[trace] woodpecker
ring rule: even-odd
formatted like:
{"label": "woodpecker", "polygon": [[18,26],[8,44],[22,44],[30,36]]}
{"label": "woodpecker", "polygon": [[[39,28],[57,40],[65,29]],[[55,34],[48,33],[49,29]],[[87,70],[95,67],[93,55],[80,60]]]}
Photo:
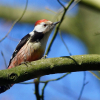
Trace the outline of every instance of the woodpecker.
{"label": "woodpecker", "polygon": [[[16,48],[14,52],[15,53],[13,53],[8,66],[8,69],[15,67],[21,64],[22,63],[34,61],[42,58],[44,54],[47,42],[48,39],[50,34],[55,26],[60,22],[58,21],[59,22],[54,22],[54,23],[48,20],[44,19],[40,20],[38,20],[35,24],[35,26],[32,32],[31,32],[22,38]],[[0,93],[2,93],[9,89],[12,85],[13,84],[10,84],[2,86],[0,88]]]}

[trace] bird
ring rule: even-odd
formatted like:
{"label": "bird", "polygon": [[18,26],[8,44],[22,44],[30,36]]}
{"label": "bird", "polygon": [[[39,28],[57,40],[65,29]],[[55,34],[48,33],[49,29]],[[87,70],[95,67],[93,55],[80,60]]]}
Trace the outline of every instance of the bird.
{"label": "bird", "polygon": [[[37,21],[36,20],[35,25],[33,31],[32,31],[22,38],[19,42],[19,43],[13,53],[11,58],[9,62],[8,69],[15,67],[23,63],[28,62],[34,61],[38,60],[42,58],[44,54],[47,42],[51,32],[52,32],[53,28],[61,21],[56,22],[52,22],[46,19],[42,19]],[[6,85],[0,86],[0,93],[2,93],[9,89],[14,85],[12,84],[8,84]]]}

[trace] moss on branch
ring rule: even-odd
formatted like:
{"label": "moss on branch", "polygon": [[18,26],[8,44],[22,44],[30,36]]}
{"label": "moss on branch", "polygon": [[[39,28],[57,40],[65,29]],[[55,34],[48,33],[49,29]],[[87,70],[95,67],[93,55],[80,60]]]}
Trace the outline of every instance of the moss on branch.
{"label": "moss on branch", "polygon": [[72,72],[81,71],[96,70],[100,70],[100,55],[79,55],[75,56],[71,56],[55,58],[42,59],[40,60],[34,61],[30,63],[20,65],[14,68],[3,70],[0,71],[0,85],[8,84],[12,83],[16,83],[28,80],[34,78],[45,75],[59,73]]}

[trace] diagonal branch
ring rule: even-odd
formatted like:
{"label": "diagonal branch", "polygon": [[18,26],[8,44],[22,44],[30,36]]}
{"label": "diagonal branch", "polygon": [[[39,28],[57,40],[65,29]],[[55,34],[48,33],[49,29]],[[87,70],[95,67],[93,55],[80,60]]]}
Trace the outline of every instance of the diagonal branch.
{"label": "diagonal branch", "polygon": [[68,7],[64,7],[64,5],[58,0],[57,0],[62,6],[64,9],[64,11],[60,20],[60,22],[55,29],[55,30],[54,34],[52,38],[46,51],[45,55],[48,55],[49,52],[55,38],[57,34],[61,24],[63,21],[66,13],[69,8],[74,1],[75,0],[70,0],[67,6]]}
{"label": "diagonal branch", "polygon": [[80,94],[78,98],[78,100],[81,100],[81,97],[83,93],[83,91],[88,82],[86,82],[86,72],[84,70],[84,75],[82,88],[80,92]]}
{"label": "diagonal branch", "polygon": [[42,95],[41,96],[42,100],[44,100],[44,91],[48,83],[49,82],[46,82],[42,89]]}
{"label": "diagonal branch", "polygon": [[0,41],[1,42],[8,36],[15,24],[21,20],[25,13],[27,8],[28,2],[28,0],[26,0],[26,3],[25,8],[23,12],[20,17],[15,20],[12,25],[8,32]]}
{"label": "diagonal branch", "polygon": [[18,66],[14,68],[3,70],[0,71],[0,85],[15,83],[16,83],[28,80],[34,78],[39,77],[45,75],[59,73],[71,72],[80,71],[84,71],[88,70],[86,71],[93,70],[100,70],[100,55],[95,55],[92,54],[88,55],[84,55],[68,56],[64,57],[54,58],[43,59],[31,62],[32,63],[27,63],[27,66],[24,64]]}

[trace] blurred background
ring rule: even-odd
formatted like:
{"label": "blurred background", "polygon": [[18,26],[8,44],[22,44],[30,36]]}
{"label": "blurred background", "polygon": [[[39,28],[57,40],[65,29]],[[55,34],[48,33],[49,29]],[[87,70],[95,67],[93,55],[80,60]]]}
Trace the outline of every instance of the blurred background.
{"label": "blurred background", "polygon": [[[66,14],[65,18],[62,23],[60,29],[54,41],[50,51],[47,58],[51,58],[63,56],[69,56],[69,54],[63,42],[62,42],[59,32],[62,36],[72,55],[94,54],[100,54],[100,45],[99,47],[100,41],[100,1],[98,0],[92,0],[88,1],[88,0],[81,0],[78,4],[77,2],[72,5]],[[61,5],[56,1],[58,0],[28,0],[28,6],[24,16],[23,17],[20,21],[20,22],[16,23],[6,39],[5,39],[1,42],[0,43],[0,52],[3,52],[3,57],[0,53],[0,70],[6,69],[4,59],[5,56],[5,59],[8,66],[8,64],[12,54],[20,39],[27,34],[32,31],[34,27],[34,23],[38,20],[42,19],[46,19],[50,20],[54,22],[60,20],[62,13],[56,15],[59,10],[63,9]],[[80,93],[83,84],[84,72],[73,72],[62,79],[57,81],[49,82],[46,87],[44,93],[44,99],[47,100],[78,100]],[[20,17],[24,9],[26,4],[26,0],[0,0],[0,40],[6,35],[15,20],[19,17]],[[27,84],[29,85],[21,84],[16,84],[7,91],[1,94],[0,95],[0,100],[36,100],[35,93],[34,95],[35,90],[34,83],[32,84]],[[84,90],[82,94],[81,100],[100,100],[100,81],[91,74],[90,72],[86,71],[86,78],[85,82],[89,82],[87,83],[89,84],[85,85]],[[54,75],[50,75],[42,76],[39,80],[44,81],[51,79],[57,78],[65,74],[55,74]],[[39,86],[39,91],[41,95],[41,89],[43,88],[44,84],[45,83],[40,83]],[[48,41],[47,46],[48,48],[48,44],[49,44],[54,32],[54,30],[53,30]],[[61,0],[61,2],[65,5],[67,4],[69,0]],[[31,82],[34,80],[30,80],[26,82]],[[95,73],[98,74],[99,77],[99,73]]]}

